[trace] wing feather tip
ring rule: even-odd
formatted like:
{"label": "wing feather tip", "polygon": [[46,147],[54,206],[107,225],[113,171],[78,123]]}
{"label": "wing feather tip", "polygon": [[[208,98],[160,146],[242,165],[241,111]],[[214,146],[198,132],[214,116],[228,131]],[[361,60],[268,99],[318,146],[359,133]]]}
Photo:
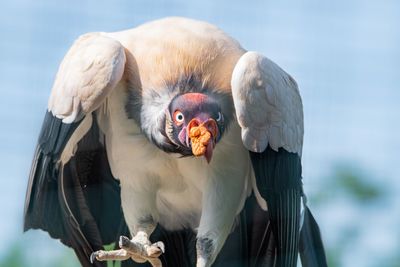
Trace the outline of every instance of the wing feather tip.
{"label": "wing feather tip", "polygon": [[254,130],[247,127],[243,127],[241,132],[242,140],[242,141],[244,145],[248,150],[253,152],[260,153],[264,151],[268,145],[268,138],[264,131],[254,131]]}

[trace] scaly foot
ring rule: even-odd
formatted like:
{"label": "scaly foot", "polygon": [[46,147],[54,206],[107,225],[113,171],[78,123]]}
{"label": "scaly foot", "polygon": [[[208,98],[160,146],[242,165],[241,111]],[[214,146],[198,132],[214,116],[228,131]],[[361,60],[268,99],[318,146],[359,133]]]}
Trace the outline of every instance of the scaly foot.
{"label": "scaly foot", "polygon": [[100,261],[111,260],[125,260],[130,258],[136,262],[141,263],[149,261],[153,267],[160,267],[162,266],[161,262],[158,258],[165,250],[164,244],[161,242],[157,242],[153,244],[149,241],[146,234],[139,232],[131,241],[128,237],[122,236],[120,237],[119,244],[120,249],[118,250],[107,251],[101,250],[91,253],[90,259],[92,263],[95,259]]}

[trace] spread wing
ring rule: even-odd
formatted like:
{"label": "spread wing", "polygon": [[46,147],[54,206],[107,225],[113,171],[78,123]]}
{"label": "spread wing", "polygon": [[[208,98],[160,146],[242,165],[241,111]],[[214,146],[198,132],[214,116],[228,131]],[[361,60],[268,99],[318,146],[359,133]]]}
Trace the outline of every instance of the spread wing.
{"label": "spread wing", "polygon": [[[269,223],[263,226],[259,223],[253,227],[259,232],[252,236],[259,238],[249,241],[257,243],[251,245],[253,251],[249,253],[255,255],[254,264],[256,265],[267,262],[275,262],[276,266],[296,266],[300,244],[303,265],[308,263],[312,266],[326,266],[326,260],[318,227],[307,207],[304,216],[306,216],[300,235],[301,219],[300,213],[301,207],[301,198],[303,194],[301,178],[301,157],[303,138],[303,112],[301,99],[297,85],[294,79],[273,62],[267,58],[255,52],[247,52],[240,58],[235,67],[232,76],[232,93],[238,122],[242,129],[242,140],[245,146],[249,151],[256,179],[257,187],[262,198],[267,201],[268,212],[249,213],[249,221],[263,221],[260,217],[264,217],[264,221],[270,220]],[[270,250],[271,245],[276,249]],[[259,236],[265,237],[260,240]]]}
{"label": "spread wing", "polygon": [[[124,72],[125,58],[124,49],[118,42],[99,33],[91,33],[83,36],[75,42],[63,60],[57,74],[35,152],[30,174],[26,196],[24,216],[24,230],[40,228],[48,232],[54,238],[60,239],[63,243],[73,248],[84,266],[94,266],[89,263],[89,254],[95,250],[102,249],[103,244],[113,243],[126,228],[121,209],[119,183],[112,176],[108,162],[106,152],[102,143],[102,135],[97,125],[94,112],[102,103],[121,78]],[[105,264],[96,263],[99,267]]]}

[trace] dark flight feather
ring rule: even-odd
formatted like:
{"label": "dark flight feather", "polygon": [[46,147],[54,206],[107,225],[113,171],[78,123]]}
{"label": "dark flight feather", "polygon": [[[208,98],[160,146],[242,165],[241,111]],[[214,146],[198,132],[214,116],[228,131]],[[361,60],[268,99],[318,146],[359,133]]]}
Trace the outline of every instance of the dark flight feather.
{"label": "dark flight feather", "polygon": [[256,228],[260,223],[264,223],[264,235],[261,233],[251,235],[250,246],[256,246],[259,250],[253,260],[251,266],[265,266],[286,267],[297,266],[298,252],[300,255],[302,266],[313,267],[322,267],[327,266],[325,252],[323,246],[322,240],[318,226],[308,207],[305,207],[304,222],[300,231],[300,215],[301,197],[303,193],[301,178],[301,161],[299,155],[288,152],[282,148],[277,151],[272,150],[269,146],[264,152],[260,153],[250,152],[251,159],[256,177],[257,185],[261,195],[267,202],[269,212],[257,211],[250,212],[256,219],[257,223],[251,225]]}
{"label": "dark flight feather", "polygon": [[317,223],[311,212],[307,206],[305,209],[303,226],[300,235],[300,239],[299,250],[302,263],[303,267],[327,267],[327,262],[324,248],[319,228]]}
{"label": "dark flight feather", "polygon": [[[62,123],[62,120],[55,117],[47,111],[43,124],[31,169],[26,198],[24,220],[24,230],[40,228],[48,232],[51,237],[59,239],[66,245],[74,249],[83,266],[93,266],[89,261],[89,256],[94,250],[102,249],[104,244],[113,243],[121,233],[117,232],[119,224],[124,223],[120,201],[120,190],[118,182],[112,177],[105,150],[99,142],[99,131],[95,121],[87,134],[78,144],[78,148],[74,156],[64,167],[58,162],[65,146],[75,129],[79,126],[80,122],[69,124]],[[105,266],[105,263],[97,262],[96,266]]]}
{"label": "dark flight feather", "polygon": [[63,124],[62,120],[55,118],[50,112],[46,112],[44,120],[35,152],[30,173],[25,203],[24,218],[24,229],[25,231],[31,228],[37,229],[38,228],[48,231],[53,238],[60,238],[65,234],[63,229],[61,220],[60,207],[58,203],[58,189],[59,163],[57,163],[61,153],[73,132],[79,124],[79,122],[71,124]]}

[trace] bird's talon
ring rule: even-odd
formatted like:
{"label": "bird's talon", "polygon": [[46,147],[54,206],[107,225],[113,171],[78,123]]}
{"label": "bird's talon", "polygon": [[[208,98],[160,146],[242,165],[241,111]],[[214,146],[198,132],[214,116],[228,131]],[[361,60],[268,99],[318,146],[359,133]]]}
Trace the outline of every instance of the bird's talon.
{"label": "bird's talon", "polygon": [[154,244],[163,252],[161,253],[165,253],[165,246],[163,242],[159,241]]}
{"label": "bird's talon", "polygon": [[96,252],[92,252],[90,256],[90,262],[93,264],[95,260],[96,260],[98,255],[99,255],[99,251],[94,251]]}
{"label": "bird's talon", "polygon": [[125,236],[120,236],[119,243],[119,247],[121,248],[128,247],[130,243],[131,242],[129,238]]}
{"label": "bird's talon", "polygon": [[156,258],[160,256],[163,253],[162,248],[160,248],[157,244],[153,244],[150,246],[145,247],[145,252],[146,250],[147,257],[152,258]]}

